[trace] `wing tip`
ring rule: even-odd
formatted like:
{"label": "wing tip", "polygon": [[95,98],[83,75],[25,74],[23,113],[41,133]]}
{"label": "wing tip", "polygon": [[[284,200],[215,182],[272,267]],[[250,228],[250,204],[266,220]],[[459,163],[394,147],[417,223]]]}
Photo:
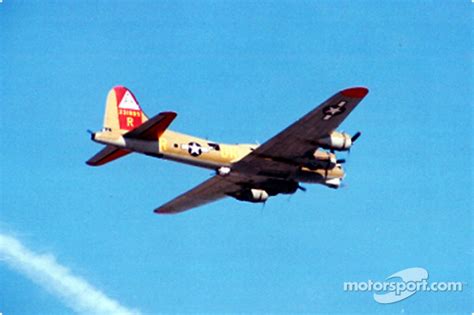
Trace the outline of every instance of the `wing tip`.
{"label": "wing tip", "polygon": [[341,93],[345,96],[353,98],[361,98],[365,97],[368,93],[369,91],[367,88],[363,87],[352,87],[354,88],[349,88],[341,91]]}
{"label": "wing tip", "polygon": [[177,115],[177,113],[173,111],[165,111],[160,114],[163,114],[169,116],[176,117]]}
{"label": "wing tip", "polygon": [[175,212],[165,210],[167,209],[159,208],[158,208],[153,211],[156,214],[161,215],[165,215],[174,214]]}

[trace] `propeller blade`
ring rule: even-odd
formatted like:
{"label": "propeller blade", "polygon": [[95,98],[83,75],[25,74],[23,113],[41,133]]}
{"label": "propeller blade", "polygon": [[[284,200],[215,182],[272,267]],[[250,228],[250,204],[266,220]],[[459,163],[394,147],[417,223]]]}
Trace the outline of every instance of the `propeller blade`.
{"label": "propeller blade", "polygon": [[307,190],[306,188],[300,185],[299,184],[297,188],[303,191],[304,192],[308,191]]}
{"label": "propeller blade", "polygon": [[346,163],[346,159],[339,159],[337,160],[336,161],[337,164],[342,164]]}
{"label": "propeller blade", "polygon": [[95,133],[91,130],[89,128],[88,130],[87,128],[87,133],[91,134],[91,135]]}
{"label": "propeller blade", "polygon": [[352,143],[353,143],[361,136],[361,132],[359,131],[357,132],[353,135],[351,139]]}

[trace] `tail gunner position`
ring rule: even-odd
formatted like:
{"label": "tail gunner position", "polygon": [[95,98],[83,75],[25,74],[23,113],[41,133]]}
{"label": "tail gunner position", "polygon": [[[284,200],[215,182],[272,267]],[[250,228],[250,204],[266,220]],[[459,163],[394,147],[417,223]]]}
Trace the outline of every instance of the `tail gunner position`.
{"label": "tail gunner position", "polygon": [[100,166],[130,153],[135,152],[215,170],[215,175],[194,188],[156,209],[156,213],[168,214],[181,212],[229,196],[242,201],[257,202],[265,202],[269,197],[279,194],[292,194],[302,188],[299,183],[316,183],[337,189],[345,175],[342,164],[345,160],[338,160],[333,151],[347,151],[360,135],[359,131],[353,136],[335,130],[356,106],[367,95],[368,89],[361,87],[350,88],[339,92],[281,132],[261,145],[245,144],[223,144],[172,131],[167,128],[178,114],[171,112],[163,112],[149,119],[144,113],[132,92],[123,86],[117,86],[110,91],[107,97],[103,129],[90,135],[93,141],[107,145],[86,163],[92,166]]}

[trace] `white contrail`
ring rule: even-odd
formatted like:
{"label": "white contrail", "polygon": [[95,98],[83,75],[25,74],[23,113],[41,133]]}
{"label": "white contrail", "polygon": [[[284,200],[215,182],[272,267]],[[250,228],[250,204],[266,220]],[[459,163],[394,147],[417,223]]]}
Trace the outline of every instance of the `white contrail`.
{"label": "white contrail", "polygon": [[123,306],[118,302],[110,298],[80,277],[72,274],[71,271],[57,262],[53,255],[49,254],[44,255],[36,253],[25,247],[20,241],[13,237],[0,232],[0,260],[12,267],[57,296],[69,307],[76,312],[90,314],[140,314],[135,310],[131,310]]}

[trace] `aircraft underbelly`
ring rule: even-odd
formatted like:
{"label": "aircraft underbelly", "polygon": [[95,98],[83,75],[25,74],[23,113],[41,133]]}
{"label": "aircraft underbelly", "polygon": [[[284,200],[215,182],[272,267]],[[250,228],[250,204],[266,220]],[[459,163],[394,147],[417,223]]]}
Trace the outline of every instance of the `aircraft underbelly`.
{"label": "aircraft underbelly", "polygon": [[308,172],[298,171],[294,176],[294,180],[305,183],[319,183],[324,181],[324,176],[318,173],[312,172]]}
{"label": "aircraft underbelly", "polygon": [[225,163],[222,161],[217,161],[209,159],[190,157],[185,156],[187,155],[178,154],[162,153],[161,152],[160,157],[164,159],[169,160],[180,162],[182,163],[209,169],[216,169],[222,166],[229,166],[229,163]]}

